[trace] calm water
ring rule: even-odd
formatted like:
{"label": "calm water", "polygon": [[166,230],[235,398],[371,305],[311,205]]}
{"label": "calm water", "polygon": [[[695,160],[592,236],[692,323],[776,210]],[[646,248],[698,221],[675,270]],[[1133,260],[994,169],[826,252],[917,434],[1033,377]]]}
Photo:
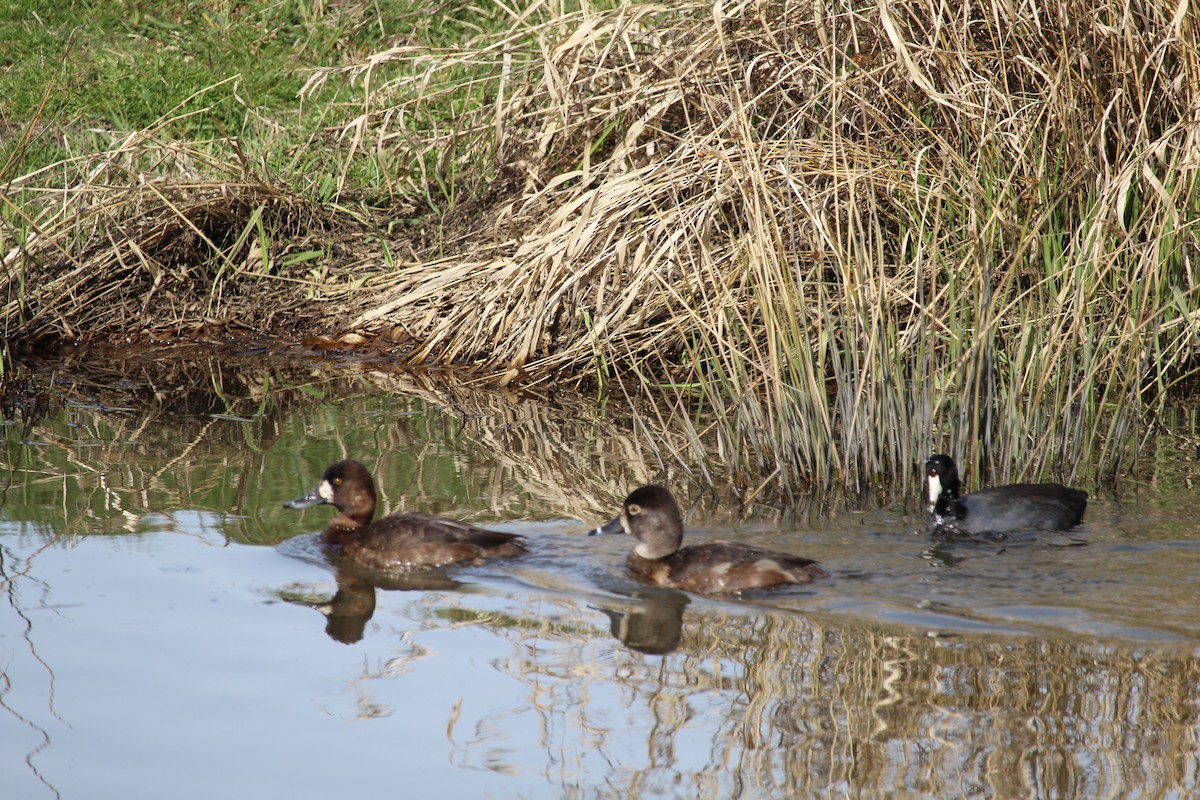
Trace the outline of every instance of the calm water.
{"label": "calm water", "polygon": [[[1192,433],[1164,434],[1122,496],[1096,496],[1080,535],[1007,548],[930,548],[917,499],[861,509],[845,502],[783,521],[767,513],[737,517],[699,494],[678,466],[665,471],[633,424],[611,409],[463,390],[453,392],[370,372],[332,381],[321,371],[200,364],[187,392],[173,388],[180,376],[122,366],[92,394],[65,370],[79,403],[29,421],[16,411],[4,427],[5,484],[0,502],[0,792],[5,798],[262,797],[582,798],[879,797],[1186,797],[1200,795],[1200,516]],[[374,586],[370,575],[335,573],[314,541],[331,510],[285,511],[280,503],[309,489],[329,462],[358,456],[378,474],[385,511],[421,508],[528,535],[535,556]],[[691,504],[690,537],[749,540],[819,558],[836,578],[808,588],[725,602],[648,589],[623,572],[627,537],[586,537],[588,528],[611,517],[628,488],[652,480],[669,480]]]}

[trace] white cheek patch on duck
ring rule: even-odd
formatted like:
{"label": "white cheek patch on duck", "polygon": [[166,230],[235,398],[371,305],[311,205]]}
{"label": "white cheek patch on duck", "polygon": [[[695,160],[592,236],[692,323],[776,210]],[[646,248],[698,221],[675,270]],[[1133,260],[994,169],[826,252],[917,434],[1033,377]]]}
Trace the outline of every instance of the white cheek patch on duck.
{"label": "white cheek patch on duck", "polygon": [[327,503],[333,503],[334,493],[333,488],[328,480],[322,480],[318,486],[318,493],[323,500]]}
{"label": "white cheek patch on duck", "polygon": [[931,506],[936,504],[942,492],[942,486],[940,476],[935,473],[928,476],[929,496],[929,502]]}

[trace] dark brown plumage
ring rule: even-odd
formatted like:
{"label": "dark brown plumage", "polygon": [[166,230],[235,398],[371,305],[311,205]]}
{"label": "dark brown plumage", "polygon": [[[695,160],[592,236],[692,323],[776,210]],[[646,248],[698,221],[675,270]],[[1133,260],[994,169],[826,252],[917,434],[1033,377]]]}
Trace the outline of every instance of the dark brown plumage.
{"label": "dark brown plumage", "polygon": [[683,527],[681,514],[671,492],[660,486],[644,486],[631,493],[624,502],[622,513],[604,526],[593,530],[592,534],[626,532],[640,541],[626,561],[630,571],[656,584],[703,594],[725,594],[757,589],[769,589],[788,584],[800,584],[827,577],[828,573],[812,560],[751,545],[723,542],[706,543],[682,547]]}
{"label": "dark brown plumage", "polygon": [[492,531],[447,518],[413,512],[396,513],[372,522],[376,505],[375,483],[365,465],[353,460],[343,460],[329,467],[318,484],[308,494],[283,504],[289,508],[305,508],[325,503],[333,505],[339,511],[322,532],[322,541],[345,558],[372,569],[399,569],[460,563],[481,563],[484,559],[522,556],[530,552],[520,544],[522,537],[517,534]]}

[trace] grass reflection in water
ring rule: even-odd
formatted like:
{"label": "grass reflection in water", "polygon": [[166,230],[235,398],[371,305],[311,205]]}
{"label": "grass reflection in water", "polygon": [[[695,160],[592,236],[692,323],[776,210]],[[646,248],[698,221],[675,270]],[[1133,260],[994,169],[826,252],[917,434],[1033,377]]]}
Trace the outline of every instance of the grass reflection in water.
{"label": "grass reflection in water", "polygon": [[[323,761],[295,759],[296,740],[327,742],[362,795],[393,783],[396,770],[421,767],[447,792],[540,797],[1093,797],[1200,793],[1200,664],[1194,616],[1194,463],[1175,458],[1173,439],[1154,440],[1162,455],[1141,482],[1158,493],[1141,508],[1100,497],[1083,530],[1086,546],[983,552],[960,550],[935,563],[902,501],[873,510],[840,506],[815,522],[731,518],[668,452],[688,452],[660,431],[657,454],[633,418],[529,397],[429,387],[371,373],[336,386],[305,368],[250,373],[221,364],[189,394],[158,392],[154,373],[91,405],[77,403],[9,425],[0,558],[8,612],[1,619],[0,752],[32,793],[49,784],[70,798],[86,764],[127,779],[158,758],[175,787],[184,774],[209,796],[235,794],[207,755],[217,737],[289,785],[289,797],[329,796]],[[459,570],[406,586],[336,572],[320,551],[296,558],[275,548],[319,531],[325,520],[286,514],[279,504],[344,454],[370,458],[386,510],[419,509],[484,522],[527,535],[535,553],[515,564]],[[623,569],[628,541],[599,542],[585,530],[609,517],[631,485],[661,479],[699,498],[692,522],[698,539],[731,536],[818,556],[835,576],[808,591],[723,602],[641,586]],[[174,702],[189,720],[166,740],[156,709]],[[113,714],[125,720],[120,751],[110,749]],[[104,797],[93,770],[86,797]],[[276,599],[323,607],[324,617]],[[955,636],[925,636],[944,621]],[[146,411],[142,391],[163,400]]]}
{"label": "grass reflection in water", "polygon": [[[477,738],[455,731],[463,765],[485,768],[509,721],[533,708],[539,717],[548,781],[576,790],[605,773],[604,787],[578,796],[796,797],[801,796],[909,797],[986,796],[1088,797],[1125,796],[1148,785],[1196,792],[1200,671],[1194,650],[1151,650],[1062,639],[934,637],[705,601],[667,607],[682,613],[677,650],[650,655],[617,642],[589,606],[540,598],[523,614],[473,613],[466,602],[436,613],[440,625],[482,625],[512,643],[512,655],[494,665],[526,688],[508,709],[494,708]],[[618,604],[628,613],[637,598]]]}

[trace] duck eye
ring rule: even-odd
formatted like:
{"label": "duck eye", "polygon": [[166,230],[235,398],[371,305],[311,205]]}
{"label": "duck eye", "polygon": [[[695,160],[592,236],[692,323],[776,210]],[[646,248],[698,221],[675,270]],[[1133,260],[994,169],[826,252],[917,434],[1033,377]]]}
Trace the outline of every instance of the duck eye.
{"label": "duck eye", "polygon": [[641,513],[641,509],[639,505],[635,504],[630,504],[627,509],[629,514],[636,515]]}
{"label": "duck eye", "polygon": [[335,486],[337,485],[341,485],[343,481],[343,479],[339,477],[335,478],[332,482]]}

